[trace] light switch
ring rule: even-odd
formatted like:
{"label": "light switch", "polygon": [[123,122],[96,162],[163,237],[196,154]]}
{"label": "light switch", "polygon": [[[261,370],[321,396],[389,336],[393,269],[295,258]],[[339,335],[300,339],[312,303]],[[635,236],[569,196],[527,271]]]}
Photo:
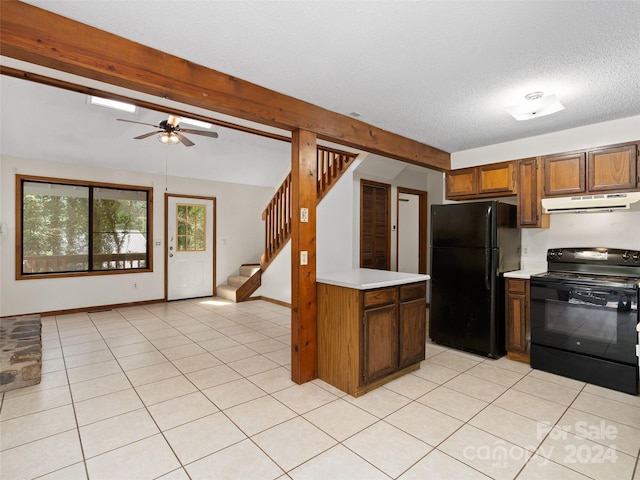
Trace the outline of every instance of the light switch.
{"label": "light switch", "polygon": [[301,251],[300,254],[300,264],[303,265],[308,265],[308,252],[306,251]]}
{"label": "light switch", "polygon": [[307,223],[309,220],[308,208],[301,208],[301,212],[300,219],[301,222]]}

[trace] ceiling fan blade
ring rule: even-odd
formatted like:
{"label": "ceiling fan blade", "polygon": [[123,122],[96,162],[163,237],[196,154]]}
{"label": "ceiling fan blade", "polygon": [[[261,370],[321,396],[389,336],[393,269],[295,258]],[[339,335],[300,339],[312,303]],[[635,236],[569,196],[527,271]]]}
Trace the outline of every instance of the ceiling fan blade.
{"label": "ceiling fan blade", "polygon": [[174,132],[174,133],[179,139],[181,143],[187,147],[194,146],[195,144],[179,132],[177,131]]}
{"label": "ceiling fan blade", "polygon": [[159,133],[162,133],[162,131],[155,131],[134,137],[134,139],[144,139],[151,136],[155,135]]}
{"label": "ceiling fan blade", "polygon": [[159,128],[158,125],[155,125],[141,122],[118,118],[117,121],[139,124],[153,127],[158,128]]}
{"label": "ceiling fan blade", "polygon": [[218,134],[216,132],[202,131],[204,130],[183,129],[181,127],[180,131],[184,133],[194,134],[206,136],[214,138],[218,138]]}

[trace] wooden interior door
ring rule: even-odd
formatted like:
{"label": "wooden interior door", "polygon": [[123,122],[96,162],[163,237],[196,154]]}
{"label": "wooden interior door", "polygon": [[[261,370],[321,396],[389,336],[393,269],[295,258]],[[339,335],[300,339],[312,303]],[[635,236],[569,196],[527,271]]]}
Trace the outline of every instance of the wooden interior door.
{"label": "wooden interior door", "polygon": [[390,185],[365,180],[361,180],[361,204],[360,227],[360,267],[365,268],[390,270]]}

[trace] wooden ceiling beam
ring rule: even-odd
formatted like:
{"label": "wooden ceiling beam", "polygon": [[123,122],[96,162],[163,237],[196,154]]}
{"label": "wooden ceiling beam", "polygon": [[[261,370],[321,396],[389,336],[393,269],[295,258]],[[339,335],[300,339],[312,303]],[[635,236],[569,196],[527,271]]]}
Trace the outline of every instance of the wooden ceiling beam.
{"label": "wooden ceiling beam", "polygon": [[0,18],[0,53],[5,56],[125,88],[290,131],[302,129],[314,132],[320,139],[421,166],[443,171],[450,169],[450,154],[425,144],[386,131],[357,120],[188,61],[30,5],[14,0],[3,0]]}

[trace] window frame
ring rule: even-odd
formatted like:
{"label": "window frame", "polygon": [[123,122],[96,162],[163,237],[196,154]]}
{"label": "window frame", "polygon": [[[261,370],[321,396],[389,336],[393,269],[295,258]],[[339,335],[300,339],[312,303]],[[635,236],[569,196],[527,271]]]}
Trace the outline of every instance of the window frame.
{"label": "window frame", "polygon": [[[26,280],[50,278],[60,278],[141,273],[153,272],[153,187],[120,184],[61,178],[46,177],[16,174],[15,195],[16,200],[15,223],[16,227],[15,238],[15,280]],[[54,183],[63,185],[93,188],[106,188],[139,191],[147,192],[147,266],[143,268],[111,269],[107,270],[95,270],[63,272],[23,273],[23,195],[24,182]],[[94,259],[88,258],[90,266]],[[93,205],[89,205],[89,211],[93,210]],[[89,238],[89,242],[93,242],[93,238]]]}

